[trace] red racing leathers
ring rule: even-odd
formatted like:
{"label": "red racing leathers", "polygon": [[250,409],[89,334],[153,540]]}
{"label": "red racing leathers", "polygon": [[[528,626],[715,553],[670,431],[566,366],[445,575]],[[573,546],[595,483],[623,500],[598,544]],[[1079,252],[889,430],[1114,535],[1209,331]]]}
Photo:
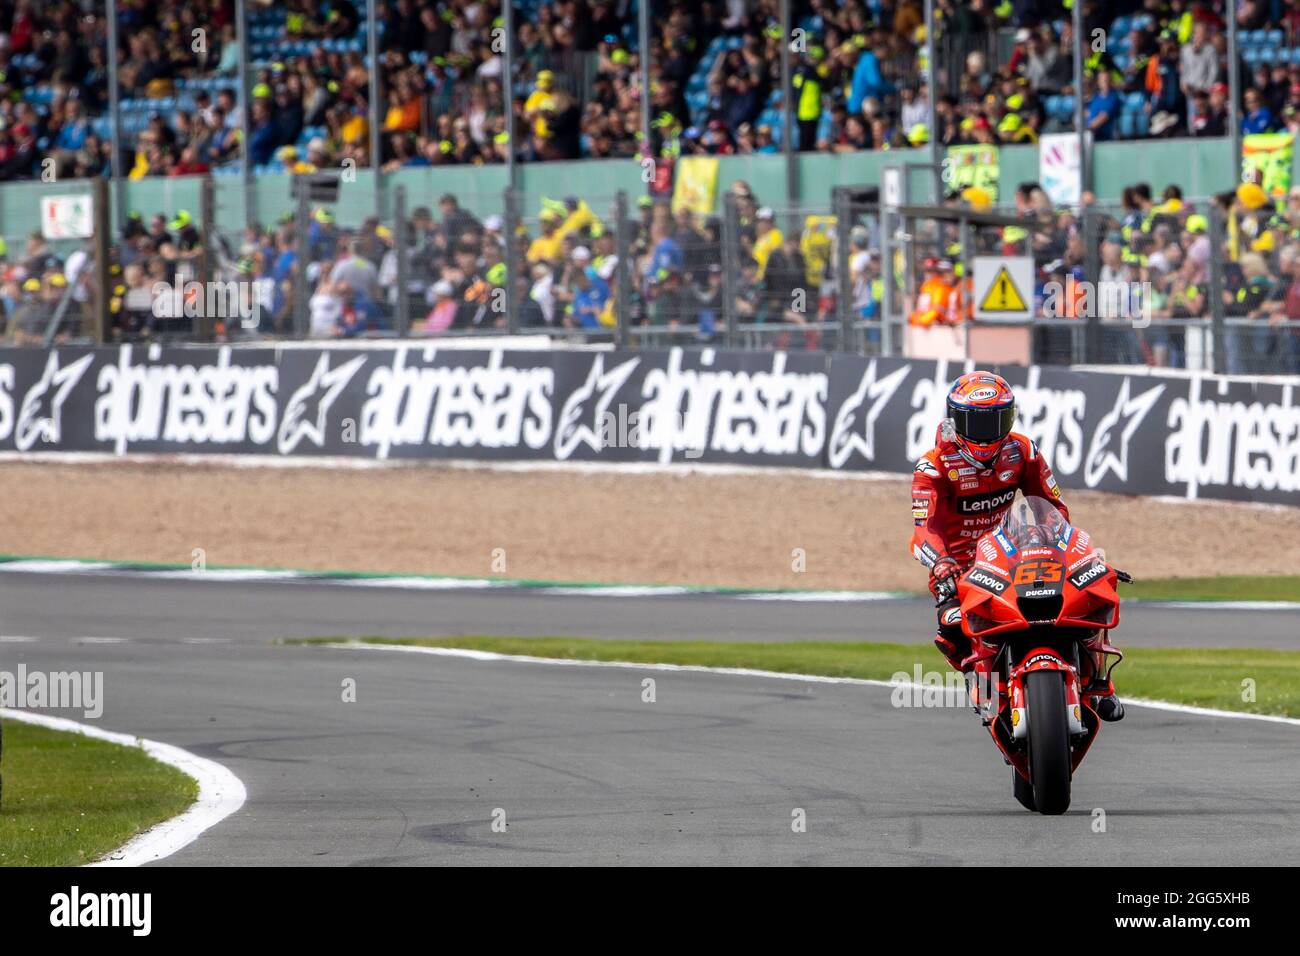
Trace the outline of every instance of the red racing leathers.
{"label": "red racing leathers", "polygon": [[942,557],[952,557],[963,571],[974,561],[977,539],[997,526],[1011,506],[1018,488],[1027,496],[1037,496],[1051,502],[1069,520],[1068,507],[1060,500],[1060,490],[1049,466],[1032,440],[1012,431],[987,468],[974,468],[959,452],[955,444],[938,439],[936,447],[919,460],[914,469],[912,488],[913,531],[911,546],[914,556],[929,569]]}

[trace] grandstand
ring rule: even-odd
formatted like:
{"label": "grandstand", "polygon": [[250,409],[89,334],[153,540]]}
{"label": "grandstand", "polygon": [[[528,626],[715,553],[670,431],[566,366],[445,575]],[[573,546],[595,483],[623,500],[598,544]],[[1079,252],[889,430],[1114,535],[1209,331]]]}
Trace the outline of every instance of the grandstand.
{"label": "grandstand", "polygon": [[[756,196],[740,166],[721,178],[710,208],[668,207],[679,164],[693,157],[796,165],[798,154],[863,155],[862,166],[828,166],[845,186],[891,162],[929,162],[950,147],[1003,146],[1008,160],[1049,134],[1073,132],[1078,101],[1073,67],[1074,11],[1056,3],[1009,3],[979,10],[937,0],[935,35],[927,37],[919,1],[738,0],[718,5],[653,2],[648,44],[641,41],[637,0],[532,0],[514,5],[508,50],[501,7],[464,0],[330,0],[119,3],[113,31],[100,5],[61,0],[0,11],[0,59],[9,96],[0,101],[0,179],[66,182],[116,175],[115,209],[110,319],[94,324],[91,270],[70,271],[90,250],[67,240],[41,245],[7,225],[2,300],[9,342],[73,341],[87,334],[126,341],[196,335],[197,326],[149,310],[149,284],[174,275],[256,283],[266,318],[255,330],[219,322],[203,332],[232,340],[284,336],[452,335],[535,330],[580,340],[633,339],[654,345],[728,341],[780,347],[889,347],[870,323],[906,319],[927,260],[954,256],[957,245],[937,224],[921,225],[908,267],[884,268],[878,214],[860,211],[846,223],[821,182]],[[1025,216],[1043,282],[1108,274],[1150,282],[1153,254],[1161,292],[1156,332],[1106,335],[1083,350],[1080,330],[1055,331],[1046,315],[1033,358],[1065,362],[1083,357],[1173,366],[1209,360],[1183,342],[1195,323],[1253,321],[1229,352],[1239,371],[1287,369],[1294,355],[1288,294],[1300,227],[1284,189],[1250,206],[1222,175],[1210,183],[1151,182],[1156,207],[1167,187],[1189,192],[1176,215],[1153,214],[1135,196],[1090,195],[1067,210],[1010,180],[996,198],[956,188],[928,198]],[[1300,19],[1284,3],[1260,2],[1239,10],[1233,34],[1240,69],[1229,70],[1223,3],[1084,3],[1083,114],[1098,157],[1109,141],[1198,139],[1201,143],[1300,130]],[[290,176],[363,169],[374,191],[301,207],[285,187]],[[1214,243],[1215,263],[1190,275],[1163,265],[1205,254],[1201,234]],[[984,238],[995,248],[1023,249],[1026,239]],[[555,164],[586,164],[549,176],[527,172]],[[646,191],[639,172],[650,159],[654,174]],[[106,70],[109,46],[117,48],[117,71]]]}

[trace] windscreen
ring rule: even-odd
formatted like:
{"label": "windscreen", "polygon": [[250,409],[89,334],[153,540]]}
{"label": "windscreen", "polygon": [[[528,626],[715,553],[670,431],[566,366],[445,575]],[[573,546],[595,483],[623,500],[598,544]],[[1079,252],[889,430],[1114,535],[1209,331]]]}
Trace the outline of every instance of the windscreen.
{"label": "windscreen", "polygon": [[1057,542],[1068,523],[1059,510],[1048,500],[1035,496],[1017,497],[999,525],[999,532],[1019,549],[1034,547],[1051,547]]}

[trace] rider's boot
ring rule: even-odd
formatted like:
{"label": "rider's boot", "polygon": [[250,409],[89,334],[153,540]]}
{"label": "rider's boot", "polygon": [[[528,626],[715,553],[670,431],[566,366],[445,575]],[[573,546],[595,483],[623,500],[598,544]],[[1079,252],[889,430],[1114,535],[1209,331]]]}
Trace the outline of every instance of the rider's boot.
{"label": "rider's boot", "polygon": [[1123,719],[1125,712],[1123,704],[1115,694],[1111,694],[1096,699],[1094,708],[1101,720],[1108,722],[1116,722]]}
{"label": "rider's boot", "polygon": [[970,638],[966,636],[961,626],[961,618],[960,605],[955,599],[942,605],[938,610],[939,620],[938,631],[934,643],[953,669],[961,673],[967,673],[974,664],[963,665],[964,660],[972,654],[972,648]]}
{"label": "rider's boot", "polygon": [[1100,653],[1091,653],[1085,657],[1085,662],[1091,664],[1092,676],[1085,689],[1085,693],[1093,698],[1093,707],[1100,719],[1106,722],[1117,722],[1123,719],[1125,712],[1124,706],[1116,694],[1113,680],[1108,678],[1104,682],[1097,680],[1096,676],[1104,665],[1104,659]]}

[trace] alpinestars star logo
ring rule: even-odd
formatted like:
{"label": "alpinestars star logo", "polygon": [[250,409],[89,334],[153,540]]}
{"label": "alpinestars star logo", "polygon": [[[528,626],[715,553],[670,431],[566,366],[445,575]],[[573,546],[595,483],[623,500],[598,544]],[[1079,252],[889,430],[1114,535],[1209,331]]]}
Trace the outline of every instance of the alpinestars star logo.
{"label": "alpinestars star logo", "polygon": [[[1093,436],[1085,463],[1084,479],[1088,487],[1096,487],[1109,470],[1121,481],[1128,481],[1129,444],[1134,434],[1165,389],[1166,385],[1159,385],[1132,397],[1130,379],[1126,376],[1120,385],[1114,406],[1099,422]],[[1118,452],[1114,447],[1118,443]]]}
{"label": "alpinestars star logo", "polygon": [[580,444],[585,444],[592,450],[598,452],[602,449],[600,425],[615,397],[639,364],[640,359],[634,358],[605,371],[603,354],[597,353],[585,382],[568,397],[559,416],[554,441],[555,456],[559,461],[567,460]]}
{"label": "alpinestars star logo", "polygon": [[335,368],[330,369],[330,353],[326,350],[321,355],[308,381],[290,396],[278,431],[277,446],[281,454],[290,454],[305,437],[318,447],[324,447],[328,415],[331,406],[365,361],[365,357],[358,356]]}
{"label": "alpinestars star logo", "polygon": [[[23,400],[15,428],[15,448],[20,451],[27,451],[38,441],[56,445],[61,441],[62,408],[70,392],[80,380],[93,359],[92,355],[86,355],[60,368],[58,351],[50,352],[41,378],[30,387]],[[48,395],[48,409],[45,403]]]}
{"label": "alpinestars star logo", "polygon": [[877,362],[874,358],[869,364],[857,389],[841,406],[837,413],[829,444],[828,461],[832,469],[843,468],[855,451],[869,462],[875,462],[875,431],[877,420],[910,371],[909,365],[901,367],[881,378],[877,378]]}

